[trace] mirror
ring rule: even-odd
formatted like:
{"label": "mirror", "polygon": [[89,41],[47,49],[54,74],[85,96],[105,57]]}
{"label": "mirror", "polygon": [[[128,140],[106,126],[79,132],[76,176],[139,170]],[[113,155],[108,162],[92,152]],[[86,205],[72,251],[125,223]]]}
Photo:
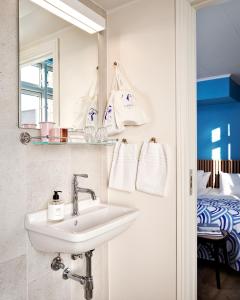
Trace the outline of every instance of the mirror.
{"label": "mirror", "polygon": [[34,128],[38,129],[40,122],[54,122],[58,127],[69,128],[81,128],[80,124],[77,124],[77,119],[81,111],[83,103],[83,99],[87,96],[92,86],[96,85],[98,58],[98,34],[90,34],[86,32],[46,10],[29,0],[19,0],[19,128]]}

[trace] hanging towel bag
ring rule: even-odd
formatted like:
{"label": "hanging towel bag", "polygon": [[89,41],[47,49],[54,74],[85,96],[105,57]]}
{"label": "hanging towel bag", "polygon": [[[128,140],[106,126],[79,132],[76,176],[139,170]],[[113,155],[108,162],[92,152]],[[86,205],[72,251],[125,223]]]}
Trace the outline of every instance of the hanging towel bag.
{"label": "hanging towel bag", "polygon": [[149,122],[149,121],[144,111],[140,106],[136,98],[135,93],[131,89],[131,88],[121,72],[117,65],[115,74],[116,78],[117,86],[118,89],[115,92],[116,122],[118,126],[137,126],[145,124]]}
{"label": "hanging towel bag", "polygon": [[107,128],[108,134],[109,136],[114,135],[121,133],[125,129],[123,125],[122,124],[118,124],[118,126],[116,120],[115,108],[116,108],[114,104],[115,102],[115,92],[116,91],[112,90],[106,107],[104,115],[103,126]]}
{"label": "hanging towel bag", "polygon": [[82,129],[88,126],[92,126],[96,128],[97,128],[98,122],[98,79],[96,78],[92,84],[86,96],[81,97],[76,105],[76,111],[73,126],[73,128]]}
{"label": "hanging towel bag", "polygon": [[103,122],[103,126],[107,128],[108,134],[109,135],[115,135],[120,133],[124,131],[124,125],[118,122],[117,124],[116,108],[118,110],[115,103],[119,103],[115,100],[117,97],[117,95],[119,88],[118,80],[116,70],[115,71],[114,76],[113,78],[111,90],[108,102],[105,110]]}
{"label": "hanging towel bag", "polygon": [[105,111],[104,118],[104,126],[108,128],[108,134],[111,135],[117,134],[121,132],[125,129],[124,126],[136,126],[145,124],[149,122],[149,121],[145,113],[141,108],[138,103],[135,95],[133,91],[132,91],[124,77],[120,71],[118,66],[116,66],[113,81],[112,87],[108,103]]}

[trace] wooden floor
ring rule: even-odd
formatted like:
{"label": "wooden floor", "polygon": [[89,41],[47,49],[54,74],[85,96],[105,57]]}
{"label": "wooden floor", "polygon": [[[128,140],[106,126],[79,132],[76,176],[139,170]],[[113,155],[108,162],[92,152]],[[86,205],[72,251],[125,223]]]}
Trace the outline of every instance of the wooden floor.
{"label": "wooden floor", "polygon": [[240,300],[240,273],[239,273],[225,269],[225,270],[221,268],[221,288],[219,291],[216,287],[215,271],[214,265],[208,263],[202,262],[198,264],[198,300]]}

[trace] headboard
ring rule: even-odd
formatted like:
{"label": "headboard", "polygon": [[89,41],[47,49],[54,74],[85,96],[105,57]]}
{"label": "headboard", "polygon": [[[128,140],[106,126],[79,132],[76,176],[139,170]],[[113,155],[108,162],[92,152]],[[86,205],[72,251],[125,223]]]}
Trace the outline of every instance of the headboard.
{"label": "headboard", "polygon": [[209,180],[208,187],[219,188],[219,172],[221,171],[227,173],[240,173],[240,160],[198,160],[197,165],[197,169],[199,170],[203,170],[206,172],[211,172],[211,175]]}

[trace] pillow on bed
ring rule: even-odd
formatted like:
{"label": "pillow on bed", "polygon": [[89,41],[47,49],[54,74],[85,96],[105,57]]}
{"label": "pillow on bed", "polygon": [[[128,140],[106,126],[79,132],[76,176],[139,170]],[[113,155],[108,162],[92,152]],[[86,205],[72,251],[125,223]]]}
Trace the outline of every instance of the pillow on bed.
{"label": "pillow on bed", "polygon": [[206,189],[209,179],[211,175],[211,172],[204,172],[202,182],[204,189]]}
{"label": "pillow on bed", "polygon": [[198,194],[203,193],[207,190],[206,189],[211,173],[212,172],[205,172],[201,170],[200,170],[198,171],[197,172],[197,185],[198,189],[197,187]]}
{"label": "pillow on bed", "polygon": [[198,193],[201,192],[202,184],[202,177],[204,173],[204,171],[202,170],[198,170],[197,173],[197,189]]}
{"label": "pillow on bed", "polygon": [[197,170],[197,179],[199,183],[201,180],[202,175],[203,177],[204,171],[203,170]]}
{"label": "pillow on bed", "polygon": [[220,172],[220,190],[221,194],[226,195],[240,195],[240,174],[237,174]]}

